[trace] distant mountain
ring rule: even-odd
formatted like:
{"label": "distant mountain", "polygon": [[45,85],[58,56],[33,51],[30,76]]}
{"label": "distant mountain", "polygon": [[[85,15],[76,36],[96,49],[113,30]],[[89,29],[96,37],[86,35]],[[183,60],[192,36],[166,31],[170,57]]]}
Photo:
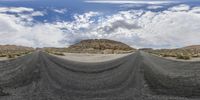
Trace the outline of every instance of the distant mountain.
{"label": "distant mountain", "polygon": [[180,49],[194,49],[192,50],[196,49],[200,50],[200,45],[190,45],[192,46],[187,46]]}
{"label": "distant mountain", "polygon": [[181,47],[183,48],[169,49],[161,49],[151,50],[147,50],[147,52],[160,56],[165,57],[174,57],[178,59],[183,59],[188,60],[192,58],[195,58],[200,57],[200,45],[190,45],[192,46]]}
{"label": "distant mountain", "polygon": [[28,54],[34,51],[34,48],[22,46],[10,45],[0,45],[0,57],[15,58],[17,55],[18,57],[23,55]]}
{"label": "distant mountain", "polygon": [[104,53],[108,54],[113,53],[123,53],[130,52],[135,50],[137,50],[133,48],[124,43],[112,40],[104,39],[90,39],[81,41],[80,42],[70,46],[69,48],[68,46],[68,52],[81,53]]}
{"label": "distant mountain", "polygon": [[28,50],[34,50],[34,48],[30,47],[21,46],[11,45],[0,45],[0,51],[15,51],[26,50],[30,51]]}

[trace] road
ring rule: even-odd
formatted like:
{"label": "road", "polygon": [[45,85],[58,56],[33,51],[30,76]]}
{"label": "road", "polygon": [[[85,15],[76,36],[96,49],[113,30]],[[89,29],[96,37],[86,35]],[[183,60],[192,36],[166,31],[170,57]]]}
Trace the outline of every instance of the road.
{"label": "road", "polygon": [[37,51],[32,54],[13,60],[0,62],[0,100],[170,100],[168,99],[177,100],[200,100],[200,90],[200,62],[181,62],[163,59],[163,58],[153,56],[149,54],[142,52],[137,52],[133,54],[124,57],[109,61],[104,62],[90,63],[77,62],[59,58],[56,57],[43,52]]}

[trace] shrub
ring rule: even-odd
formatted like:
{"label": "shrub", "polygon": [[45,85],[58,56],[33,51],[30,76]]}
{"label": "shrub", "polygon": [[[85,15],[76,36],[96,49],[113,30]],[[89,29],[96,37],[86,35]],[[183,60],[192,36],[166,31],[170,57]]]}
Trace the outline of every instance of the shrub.
{"label": "shrub", "polygon": [[13,54],[16,56],[21,56],[23,54],[17,53]]}
{"label": "shrub", "polygon": [[13,54],[8,54],[7,57],[10,58],[15,58],[15,55]]}
{"label": "shrub", "polygon": [[65,56],[63,53],[59,52],[55,52],[53,53],[54,55]]}
{"label": "shrub", "polygon": [[181,59],[188,60],[192,58],[188,55],[178,54],[177,57],[177,59]]}
{"label": "shrub", "polygon": [[161,57],[171,57],[170,54],[165,53],[161,55],[163,56]]}
{"label": "shrub", "polygon": [[8,55],[4,54],[0,54],[0,57],[6,57]]}

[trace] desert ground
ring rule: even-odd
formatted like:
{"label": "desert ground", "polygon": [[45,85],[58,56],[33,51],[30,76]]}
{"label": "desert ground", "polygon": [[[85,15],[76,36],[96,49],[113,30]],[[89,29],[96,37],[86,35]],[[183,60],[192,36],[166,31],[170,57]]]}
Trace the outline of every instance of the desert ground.
{"label": "desert ground", "polygon": [[[200,62],[183,62],[170,60],[152,55],[144,52],[140,51],[130,54],[118,54],[120,55],[112,54],[108,55],[100,54],[96,55],[92,54],[66,54],[66,56],[60,57],[53,55],[41,51],[37,51],[27,55],[19,58],[8,61],[0,61],[0,100],[199,100],[200,90]],[[108,59],[103,59],[106,57]]]}
{"label": "desert ground", "polygon": [[123,57],[127,56],[133,53],[121,54],[96,54],[82,53],[64,53],[65,56],[56,56],[67,60],[70,60],[80,62],[89,62],[93,63],[98,62],[102,62],[112,60]]}
{"label": "desert ground", "polygon": [[0,61],[10,60],[7,58],[7,57],[0,57]]}
{"label": "desert ground", "polygon": [[191,58],[186,60],[184,59],[178,59],[175,57],[163,57],[153,54],[151,55],[155,56],[166,59],[171,60],[177,61],[188,62],[196,62],[200,61],[200,57]]}
{"label": "desert ground", "polygon": [[177,61],[190,62],[195,62],[200,61],[200,57],[196,58],[192,58],[188,60],[180,59],[178,59],[174,57],[164,57],[164,58],[173,60]]}
{"label": "desert ground", "polygon": [[27,56],[26,55],[25,53],[24,55],[16,56],[12,58],[6,57],[0,57],[0,61],[7,61],[16,59],[23,56]]}

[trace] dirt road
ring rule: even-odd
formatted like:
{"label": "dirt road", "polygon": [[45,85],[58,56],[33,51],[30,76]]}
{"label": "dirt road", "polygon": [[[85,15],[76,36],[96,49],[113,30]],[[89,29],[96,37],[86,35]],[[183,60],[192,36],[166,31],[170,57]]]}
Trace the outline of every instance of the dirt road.
{"label": "dirt road", "polygon": [[88,63],[78,62],[66,60],[52,56],[42,52],[38,52],[22,57],[15,60],[7,61],[0,61],[0,100],[170,100],[200,100],[200,90],[200,62],[181,62],[163,59],[158,57],[152,56],[146,53],[142,52],[137,52],[133,54],[124,57],[109,61],[92,63]]}

